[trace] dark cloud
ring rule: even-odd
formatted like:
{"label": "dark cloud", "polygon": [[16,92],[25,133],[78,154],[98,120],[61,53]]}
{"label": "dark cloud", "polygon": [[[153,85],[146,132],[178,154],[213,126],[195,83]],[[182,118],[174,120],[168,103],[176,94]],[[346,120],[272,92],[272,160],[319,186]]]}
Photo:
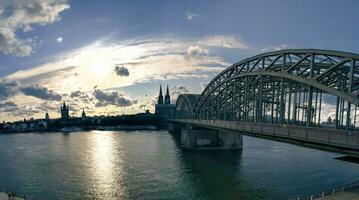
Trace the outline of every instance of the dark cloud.
{"label": "dark cloud", "polygon": [[19,110],[18,106],[15,102],[11,101],[5,101],[7,102],[0,103],[0,110],[3,112],[13,112]]}
{"label": "dark cloud", "polygon": [[26,95],[36,97],[40,99],[54,101],[58,101],[62,100],[62,96],[53,91],[46,88],[47,87],[42,87],[37,85],[35,86],[24,87],[20,88],[22,92]]}
{"label": "dark cloud", "polygon": [[102,91],[103,90],[97,89],[95,88],[93,95],[99,101],[94,105],[97,107],[101,107],[109,105],[113,105],[121,107],[127,107],[132,105],[132,101],[126,97],[124,95],[117,92],[110,92],[110,93]]}
{"label": "dark cloud", "polygon": [[40,106],[42,109],[42,110],[47,112],[50,111],[58,111],[60,107],[61,105],[62,107],[62,102],[52,101],[45,101],[41,103]]}
{"label": "dark cloud", "polygon": [[78,98],[82,99],[90,97],[86,94],[86,93],[79,90],[72,92],[70,95],[71,98]]}
{"label": "dark cloud", "polygon": [[[182,56],[186,55],[186,53],[175,51],[167,51],[169,52],[161,53],[151,53],[148,55],[138,57],[139,60],[144,60],[152,58],[153,60],[153,58],[162,59],[163,56],[176,55]],[[148,62],[142,61],[148,64],[152,63],[154,61],[152,60],[150,61],[146,61]]]}
{"label": "dark cloud", "polygon": [[138,100],[132,100],[132,104],[137,104],[138,102]]}
{"label": "dark cloud", "polygon": [[189,93],[189,90],[184,86],[176,86],[172,88],[171,91],[171,97],[173,101],[174,103],[180,94],[184,94]]}
{"label": "dark cloud", "polygon": [[133,62],[126,62],[116,64],[118,65],[128,65],[132,66],[143,65],[148,64],[151,62],[140,61],[137,61]]}
{"label": "dark cloud", "polygon": [[169,41],[160,41],[148,40],[144,40],[146,41],[141,41],[133,43],[127,45],[127,47],[136,46],[151,44],[153,44],[157,43],[161,44],[161,43],[165,45],[165,44],[169,44],[173,42]]}
{"label": "dark cloud", "polygon": [[11,101],[6,101],[8,102],[0,103],[0,108],[11,106],[17,106],[17,104],[15,102]]}
{"label": "dark cloud", "polygon": [[171,94],[173,96],[177,96],[181,94],[188,93],[189,93],[189,90],[184,86],[176,86],[172,88],[171,91],[172,91]]}
{"label": "dark cloud", "polygon": [[20,84],[14,81],[13,82],[9,82],[5,83],[6,86],[11,87],[16,87]]}
{"label": "dark cloud", "polygon": [[73,71],[79,66],[68,66],[61,69],[58,69],[51,71],[41,73],[27,77],[21,80],[21,83],[25,84],[36,83],[39,81],[37,80],[50,80],[56,77],[58,78],[56,79],[62,79],[67,78],[67,77],[72,75]]}
{"label": "dark cloud", "polygon": [[16,92],[16,88],[18,85],[18,83],[16,82],[0,82],[0,100],[4,100],[9,98],[10,97],[14,96]]}
{"label": "dark cloud", "polygon": [[37,114],[41,112],[37,109],[30,107],[22,107],[16,112],[12,112],[11,115],[18,117],[19,117],[30,118],[28,117],[35,115],[33,114]]}
{"label": "dark cloud", "polygon": [[114,71],[115,71],[118,76],[129,76],[129,70],[125,67],[121,66],[123,67],[117,66],[116,66]]}
{"label": "dark cloud", "polygon": [[89,104],[94,104],[94,99],[92,95],[82,91],[78,90],[76,91],[75,91],[70,94],[71,100],[72,102],[73,100],[73,103],[77,104],[81,103],[86,105]]}
{"label": "dark cloud", "polygon": [[31,117],[35,114],[37,114],[44,111],[42,107],[43,106],[20,106],[15,103],[16,102],[10,101],[5,101],[7,102],[0,103],[0,111],[3,112],[7,112],[9,115],[17,117],[22,117],[27,118]]}

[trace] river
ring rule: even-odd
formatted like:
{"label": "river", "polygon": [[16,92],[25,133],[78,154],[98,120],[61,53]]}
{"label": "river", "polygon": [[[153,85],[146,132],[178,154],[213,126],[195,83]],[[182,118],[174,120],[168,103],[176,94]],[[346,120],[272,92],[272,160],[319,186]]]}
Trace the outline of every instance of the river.
{"label": "river", "polygon": [[89,132],[63,133],[42,133],[6,134],[0,135],[0,191],[13,191],[38,199],[147,199],[286,199],[323,191],[339,185],[359,181],[359,165],[334,159],[342,155],[279,142],[244,136],[242,151],[187,151],[181,149],[173,136],[166,131],[91,131]]}

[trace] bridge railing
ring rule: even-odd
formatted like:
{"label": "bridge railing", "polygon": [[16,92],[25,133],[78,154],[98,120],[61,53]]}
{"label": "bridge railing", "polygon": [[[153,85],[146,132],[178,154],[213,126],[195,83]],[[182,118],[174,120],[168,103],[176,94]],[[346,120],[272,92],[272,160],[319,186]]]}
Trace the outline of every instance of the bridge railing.
{"label": "bridge railing", "polygon": [[323,144],[330,145],[338,146],[346,148],[350,148],[359,149],[359,132],[348,132],[344,130],[330,129],[326,128],[310,127],[305,127],[292,125],[280,124],[253,123],[246,123],[234,121],[212,120],[183,120],[195,124],[209,127],[218,128],[222,128],[245,132],[249,135],[254,134],[259,134],[263,136],[268,136],[284,138]]}
{"label": "bridge railing", "polygon": [[331,196],[337,194],[338,192],[342,192],[347,191],[351,189],[359,187],[359,181],[354,181],[356,182],[349,183],[344,185],[336,186],[331,189],[318,193],[311,194],[307,196],[292,198],[289,200],[309,200],[318,199],[322,199],[327,196]]}

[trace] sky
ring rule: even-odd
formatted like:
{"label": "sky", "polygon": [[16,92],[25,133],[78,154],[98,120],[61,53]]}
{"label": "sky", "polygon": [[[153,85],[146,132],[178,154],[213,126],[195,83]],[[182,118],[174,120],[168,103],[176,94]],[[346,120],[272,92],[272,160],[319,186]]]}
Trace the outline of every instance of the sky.
{"label": "sky", "polygon": [[89,0],[0,0],[0,121],[10,121],[33,117],[42,119],[47,111],[52,119],[59,117],[59,107],[65,100],[70,107],[71,116],[79,116],[84,108],[88,115],[113,115],[143,112],[147,109],[153,111],[160,84],[165,88],[168,83],[173,102],[180,93],[200,93],[208,82],[218,73],[231,65],[243,59],[263,52],[289,48],[317,48],[359,53],[359,26],[355,23],[359,18],[359,1],[353,0],[336,1],[332,0],[267,0],[217,0],[105,0],[101,1]]}

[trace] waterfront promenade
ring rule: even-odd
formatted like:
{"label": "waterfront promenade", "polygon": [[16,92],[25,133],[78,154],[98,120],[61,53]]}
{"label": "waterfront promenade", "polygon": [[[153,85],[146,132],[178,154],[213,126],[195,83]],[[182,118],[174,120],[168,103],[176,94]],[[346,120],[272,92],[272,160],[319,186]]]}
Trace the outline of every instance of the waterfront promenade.
{"label": "waterfront promenade", "polygon": [[326,196],[322,198],[318,198],[315,200],[321,200],[319,199],[326,200],[359,200],[359,187],[355,187],[355,188],[350,189],[340,192],[334,194],[329,196]]}
{"label": "waterfront promenade", "polygon": [[17,197],[7,197],[9,196],[5,193],[0,192],[0,200],[25,200],[23,198]]}

